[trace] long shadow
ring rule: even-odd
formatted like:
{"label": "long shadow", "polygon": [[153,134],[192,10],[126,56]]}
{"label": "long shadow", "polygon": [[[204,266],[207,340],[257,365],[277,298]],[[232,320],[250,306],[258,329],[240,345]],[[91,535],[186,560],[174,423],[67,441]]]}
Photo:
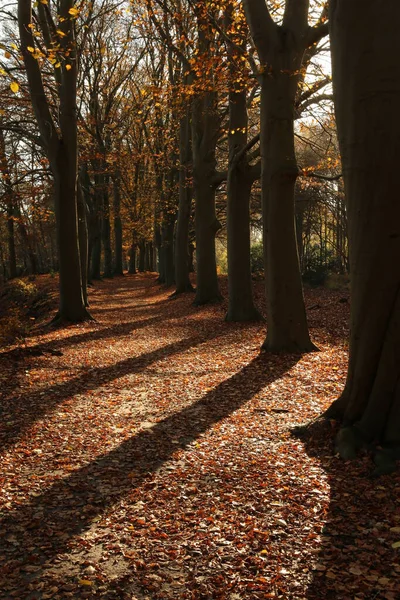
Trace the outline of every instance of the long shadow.
{"label": "long shadow", "polygon": [[156,350],[103,367],[92,368],[69,380],[34,392],[27,392],[16,397],[12,397],[3,402],[0,419],[3,425],[0,435],[0,450],[6,449],[13,445],[33,423],[55,408],[64,400],[72,396],[94,390],[109,382],[127,375],[142,371],[148,366],[157,361],[182,352],[208,341],[222,334],[222,330],[218,329],[206,336],[202,335],[191,336],[179,341],[164,346]]}
{"label": "long shadow", "polygon": [[[57,481],[48,491],[19,507],[0,522],[0,531],[18,531],[18,538],[23,541],[23,548],[7,537],[0,537],[0,556],[4,556],[10,565],[14,559],[43,564],[68,548],[69,541],[73,536],[81,534],[90,527],[95,517],[141,484],[146,477],[159,469],[178,448],[185,448],[216,423],[232,414],[248,401],[265,386],[280,377],[297,362],[299,356],[278,357],[265,354],[259,356],[240,371],[220,384],[197,402],[154,425],[151,430],[145,430],[125,441],[116,449],[100,457],[61,481]],[[9,574],[19,578],[18,582],[13,581],[13,591],[24,590],[25,576],[14,572]],[[186,346],[194,340],[185,340],[179,347]]]}
{"label": "long shadow", "polygon": [[165,318],[161,316],[157,316],[137,321],[124,322],[97,330],[93,329],[82,333],[76,334],[70,336],[36,344],[22,348],[15,348],[7,352],[0,353],[0,361],[7,360],[22,360],[30,356],[45,354],[46,352],[50,354],[63,348],[74,346],[91,341],[103,340],[116,337],[123,336],[161,321],[165,322]]}
{"label": "long shadow", "polygon": [[[301,438],[310,457],[318,458],[327,476],[327,482],[330,487],[330,504],[321,536],[320,554],[315,556],[317,567],[313,573],[313,579],[307,591],[306,597],[310,600],[345,600],[356,597],[371,600],[387,598],[400,598],[399,573],[392,569],[396,560],[396,550],[391,549],[391,543],[400,537],[390,533],[390,527],[399,526],[396,516],[400,518],[399,505],[399,475],[385,476],[377,480],[371,478],[372,466],[371,458],[365,456],[354,462],[346,462],[334,456],[333,442],[334,436],[331,423],[323,420],[319,420],[307,428]],[[398,588],[392,590],[397,581]],[[389,591],[392,595],[386,595]]]}

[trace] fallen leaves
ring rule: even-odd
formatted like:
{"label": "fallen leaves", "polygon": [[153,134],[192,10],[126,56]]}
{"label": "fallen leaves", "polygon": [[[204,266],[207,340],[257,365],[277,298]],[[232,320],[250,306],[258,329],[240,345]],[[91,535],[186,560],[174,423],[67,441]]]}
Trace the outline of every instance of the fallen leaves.
{"label": "fallen leaves", "polygon": [[383,480],[381,486],[368,479],[369,458],[346,464],[333,456],[332,442],[336,423],[314,423],[300,441],[289,434],[292,427],[316,418],[341,391],[346,371],[346,333],[348,305],[338,302],[339,294],[322,290],[307,290],[308,305],[313,305],[311,327],[321,352],[300,357],[259,355],[265,326],[224,323],[225,305],[194,309],[190,295],[168,301],[169,292],[157,287],[152,276],[136,276],[99,283],[91,293],[91,309],[99,322],[32,334],[23,353],[3,358],[4,389],[2,446],[0,556],[1,587],[8,598],[65,598],[221,600],[371,598],[397,599],[399,595],[398,527],[400,482],[397,475]]}

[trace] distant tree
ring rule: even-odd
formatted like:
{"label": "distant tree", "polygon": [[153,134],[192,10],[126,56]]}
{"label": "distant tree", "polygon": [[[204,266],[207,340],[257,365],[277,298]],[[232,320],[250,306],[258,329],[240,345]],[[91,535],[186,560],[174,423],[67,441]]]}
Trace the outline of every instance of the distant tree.
{"label": "distant tree", "polygon": [[398,166],[400,159],[400,37],[398,33],[400,18],[400,4],[395,0],[388,0],[378,6],[373,0],[331,0],[330,17],[334,96],[339,142],[342,158],[346,200],[348,212],[351,285],[351,327],[349,364],[346,385],[343,393],[327,412],[342,419],[343,426],[338,439],[338,450],[344,458],[352,457],[358,448],[367,443],[376,442],[385,448],[375,457],[380,470],[389,470],[395,466],[394,459],[400,448],[400,205],[398,189]]}

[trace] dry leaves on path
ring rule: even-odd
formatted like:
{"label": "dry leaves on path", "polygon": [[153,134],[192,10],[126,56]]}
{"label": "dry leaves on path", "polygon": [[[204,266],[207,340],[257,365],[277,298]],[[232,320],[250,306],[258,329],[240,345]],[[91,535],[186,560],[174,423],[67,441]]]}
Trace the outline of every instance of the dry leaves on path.
{"label": "dry leaves on path", "polygon": [[[23,350],[6,349],[0,356],[4,384],[2,390],[0,443],[2,448],[0,554],[0,598],[37,599],[95,598],[221,600],[278,598],[297,599],[399,599],[400,481],[398,475],[371,481],[369,457],[350,464],[333,457],[332,443],[335,424],[316,422],[303,440],[291,437],[290,428],[317,417],[341,391],[345,378],[348,306],[337,291],[307,290],[311,332],[322,352],[301,356],[274,356],[258,352],[265,335],[264,324],[235,324],[223,322],[225,304],[200,309],[192,306],[192,295],[169,299],[169,291],[160,288],[151,274],[100,282],[90,293],[91,310],[98,321],[55,331],[36,331]],[[262,283],[256,294],[262,298]]]}

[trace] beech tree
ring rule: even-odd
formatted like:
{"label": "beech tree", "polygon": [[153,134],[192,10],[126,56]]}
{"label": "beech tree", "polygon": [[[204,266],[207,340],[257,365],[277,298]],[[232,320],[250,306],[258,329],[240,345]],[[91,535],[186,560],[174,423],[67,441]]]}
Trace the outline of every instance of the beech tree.
{"label": "beech tree", "polygon": [[229,154],[227,178],[227,244],[229,301],[226,321],[243,321],[260,320],[261,316],[253,301],[250,259],[250,200],[252,185],[260,175],[260,163],[252,164],[248,151],[254,142],[258,141],[259,135],[248,143],[248,109],[247,111],[249,81],[247,63],[245,57],[248,30],[244,17],[242,7],[234,2],[229,2],[225,11],[225,19],[227,35],[227,49],[229,77],[229,113],[228,142]]}
{"label": "beech tree", "polygon": [[352,457],[362,445],[376,441],[385,449],[376,455],[377,466],[385,471],[394,468],[394,460],[400,448],[400,207],[397,170],[400,157],[400,76],[398,23],[400,19],[400,4],[395,0],[388,0],[377,7],[373,0],[331,0],[330,17],[334,96],[339,142],[342,159],[348,218],[351,284],[351,329],[349,367],[344,392],[328,411],[327,415],[342,418],[343,427],[338,438],[338,450],[344,458]]}
{"label": "beech tree", "polygon": [[267,337],[262,347],[271,351],[302,352],[315,350],[309,336],[302,289],[296,240],[294,212],[294,190],[299,171],[296,160],[294,139],[295,100],[306,50],[318,42],[328,31],[324,21],[311,28],[308,23],[309,9],[309,0],[286,0],[281,25],[274,21],[265,0],[243,0],[250,31],[261,62],[261,100],[260,133],[262,172],[261,176],[262,192],[264,259],[266,277],[267,315]]}
{"label": "beech tree", "polygon": [[[60,0],[56,23],[47,5],[38,3],[38,18],[33,23],[31,0],[18,0],[18,21],[21,49],[33,108],[40,132],[41,141],[47,155],[54,179],[55,193],[55,206],[59,259],[60,303],[57,317],[62,320],[77,322],[90,318],[84,300],[78,234],[77,190],[77,135],[76,90],[77,64],[75,32],[75,17],[78,12],[71,0]],[[57,124],[45,88],[39,61],[53,67],[56,84],[56,94],[59,116]],[[35,32],[40,35],[44,45],[38,44]]]}

